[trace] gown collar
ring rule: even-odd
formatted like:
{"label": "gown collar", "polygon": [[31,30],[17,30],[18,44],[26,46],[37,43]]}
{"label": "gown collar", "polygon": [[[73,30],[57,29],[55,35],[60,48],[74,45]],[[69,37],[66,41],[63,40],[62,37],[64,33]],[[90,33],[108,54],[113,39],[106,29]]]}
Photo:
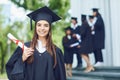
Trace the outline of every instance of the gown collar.
{"label": "gown collar", "polygon": [[46,47],[44,47],[42,46],[42,42],[39,40],[37,40],[37,43],[36,48],[40,53],[44,53],[46,51]]}

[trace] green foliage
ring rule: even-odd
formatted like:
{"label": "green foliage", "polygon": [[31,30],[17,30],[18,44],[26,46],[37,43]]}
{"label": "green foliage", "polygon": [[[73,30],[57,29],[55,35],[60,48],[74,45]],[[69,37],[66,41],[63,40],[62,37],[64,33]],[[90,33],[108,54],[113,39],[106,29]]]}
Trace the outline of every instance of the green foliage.
{"label": "green foliage", "polygon": [[1,28],[0,35],[0,66],[1,64],[0,69],[2,74],[4,70],[4,69],[5,55],[6,57],[7,51],[7,36],[6,38],[7,34],[7,33],[9,29],[7,28],[8,29],[3,28],[5,29]]}
{"label": "green foliage", "polygon": [[4,71],[4,67],[6,62],[7,56],[5,55],[11,55],[7,53],[13,53],[11,52],[13,52],[13,48],[14,50],[16,46],[14,44],[13,46],[13,42],[11,45],[10,50],[11,48],[10,52],[8,50],[8,44],[9,46],[8,41],[7,35],[10,31],[10,33],[15,34],[16,37],[16,32],[19,28],[18,27],[15,31],[15,28],[10,26],[9,24],[7,27],[1,27],[0,30],[0,66],[1,64],[0,69],[2,74]]}
{"label": "green foliage", "polygon": [[[26,29],[28,29],[27,24],[23,24],[25,23],[20,21],[19,22],[17,21],[12,24],[7,24],[9,25],[5,26],[2,25],[5,20],[4,16],[0,14],[0,17],[4,17],[1,19],[0,20],[0,73],[4,73],[5,69],[5,65],[9,57],[10,57],[17,46],[12,42],[9,41],[7,37],[8,32],[9,33],[12,33],[14,36],[20,40],[25,41],[27,41],[28,37],[30,40],[30,35],[31,37],[29,30]],[[24,35],[25,33],[26,35]],[[27,35],[27,37],[25,36]],[[27,31],[24,31],[25,30]]]}
{"label": "green foliage", "polygon": [[7,75],[8,74],[4,73],[0,75],[0,79],[3,80],[7,80]]}
{"label": "green foliage", "polygon": [[35,10],[43,6],[47,5],[55,12],[59,15],[64,19],[67,17],[68,17],[68,11],[70,7],[70,1],[68,0],[48,0],[48,3],[47,0],[28,0],[30,1],[26,0],[10,0],[17,5],[19,7],[21,7],[25,9],[26,10]]}
{"label": "green foliage", "polygon": [[69,0],[49,0],[49,7],[53,10],[59,15],[63,18],[61,19],[66,19],[64,18],[69,17],[68,13],[69,7],[70,9],[70,4]]}
{"label": "green foliage", "polygon": [[53,42],[59,47],[62,49],[63,48],[62,45],[62,39],[65,34],[64,32],[64,28],[68,26],[70,24],[62,20],[61,21],[56,23],[56,25],[51,26],[53,27],[52,32],[52,36],[53,34],[52,39],[53,37]]}
{"label": "green foliage", "polygon": [[34,10],[38,8],[39,8],[39,7],[44,5],[44,0],[28,0],[30,1],[26,0],[10,0],[18,6],[18,7],[22,7],[26,10]]}

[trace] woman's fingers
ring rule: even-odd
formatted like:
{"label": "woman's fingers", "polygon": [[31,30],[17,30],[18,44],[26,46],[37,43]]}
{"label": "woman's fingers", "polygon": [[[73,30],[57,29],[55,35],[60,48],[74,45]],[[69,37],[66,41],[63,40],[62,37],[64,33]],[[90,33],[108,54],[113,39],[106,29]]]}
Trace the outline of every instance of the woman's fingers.
{"label": "woman's fingers", "polygon": [[30,48],[26,48],[26,50],[25,48],[22,56],[23,61],[27,60],[27,58],[33,54],[34,50],[35,49]]}

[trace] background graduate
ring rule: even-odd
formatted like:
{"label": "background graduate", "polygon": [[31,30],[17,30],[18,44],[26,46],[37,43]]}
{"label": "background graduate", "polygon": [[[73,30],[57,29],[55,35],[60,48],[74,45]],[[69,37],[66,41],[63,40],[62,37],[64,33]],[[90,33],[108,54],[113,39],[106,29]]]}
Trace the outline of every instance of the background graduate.
{"label": "background graduate", "polygon": [[[78,24],[77,17],[71,17],[71,26],[69,26],[71,30],[72,34],[72,37],[76,38],[75,40],[75,42],[77,38],[79,40],[79,42],[81,42],[79,32],[80,34],[79,29],[80,31],[80,26]],[[78,48],[77,47],[73,47],[75,48],[71,51],[77,55],[77,66],[73,69],[77,69],[77,70],[82,68],[82,59],[80,55],[79,56]]]}
{"label": "background graduate", "polygon": [[63,55],[60,49],[53,44],[51,37],[52,36],[51,31],[52,26],[50,25],[54,22],[60,19],[61,18],[54,13],[47,7],[45,6],[27,15],[30,19],[35,21],[35,25],[34,34],[32,40],[32,41],[25,43],[25,44],[28,48],[23,51],[22,50],[20,47],[17,48],[10,59],[6,65],[6,69],[8,77],[9,80],[66,80],[65,70],[64,65]]}
{"label": "background graduate", "polygon": [[66,28],[65,29],[65,35],[62,40],[62,42],[64,50],[64,61],[66,69],[66,76],[68,76],[72,77],[72,67],[73,59],[73,55],[75,51],[78,52],[79,44],[80,44],[79,40],[75,39],[77,38],[72,37],[72,34],[71,29],[72,28],[68,27]]}
{"label": "background graduate", "polygon": [[89,25],[88,24],[87,20],[86,19],[86,15],[82,14],[81,16],[81,20],[82,24],[80,28],[81,42],[79,52],[81,56],[85,61],[87,65],[87,66],[84,72],[89,72],[94,71],[94,67],[92,66],[90,62],[89,55],[87,54],[89,54],[93,51],[92,40],[91,29]]}
{"label": "background graduate", "polygon": [[93,14],[95,22],[94,20],[94,32],[95,32],[93,36],[93,42],[94,52],[93,50],[95,57],[95,66],[94,64],[95,67],[102,66],[103,66],[103,58],[102,49],[106,48],[105,47],[105,29],[104,22],[101,15],[98,10],[98,8],[93,8],[92,11],[93,9]]}

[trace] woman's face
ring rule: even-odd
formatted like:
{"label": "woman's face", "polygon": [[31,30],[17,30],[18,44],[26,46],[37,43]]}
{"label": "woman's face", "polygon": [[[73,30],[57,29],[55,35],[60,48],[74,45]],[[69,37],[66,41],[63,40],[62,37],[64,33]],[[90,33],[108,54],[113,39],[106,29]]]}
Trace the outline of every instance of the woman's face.
{"label": "woman's face", "polygon": [[45,20],[41,20],[37,22],[36,27],[36,31],[38,35],[38,37],[42,37],[46,38],[47,34],[48,35],[50,28],[50,27],[49,23]]}
{"label": "woman's face", "polygon": [[93,12],[93,16],[96,16],[97,12]]}
{"label": "woman's face", "polygon": [[71,23],[75,25],[76,23],[77,22],[73,19],[72,18]]}
{"label": "woman's face", "polygon": [[69,31],[68,29],[66,32],[67,35],[70,35],[71,33],[70,29]]}
{"label": "woman's face", "polygon": [[89,20],[92,24],[93,20],[93,19],[89,19]]}

